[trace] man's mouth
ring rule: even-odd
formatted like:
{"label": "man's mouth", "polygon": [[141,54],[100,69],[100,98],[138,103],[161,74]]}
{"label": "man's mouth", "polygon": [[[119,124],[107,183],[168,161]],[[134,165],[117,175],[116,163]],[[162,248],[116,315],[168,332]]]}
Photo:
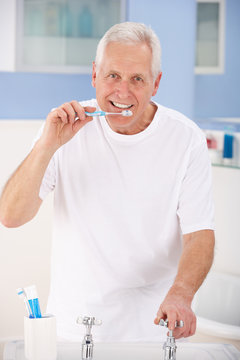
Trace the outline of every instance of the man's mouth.
{"label": "man's mouth", "polygon": [[128,105],[129,104],[123,104],[112,101],[110,101],[113,106],[120,109],[129,109],[133,106],[132,104]]}

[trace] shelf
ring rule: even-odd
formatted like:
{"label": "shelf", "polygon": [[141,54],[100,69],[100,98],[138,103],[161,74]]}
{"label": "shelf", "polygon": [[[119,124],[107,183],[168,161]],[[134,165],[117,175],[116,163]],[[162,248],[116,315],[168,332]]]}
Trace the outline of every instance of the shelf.
{"label": "shelf", "polygon": [[64,66],[87,66],[91,68],[92,62],[94,59],[99,38],[84,38],[62,37],[48,37],[26,36],[23,39],[23,44],[22,65],[19,65],[20,71],[21,69],[29,66],[33,67]]}
{"label": "shelf", "polygon": [[212,166],[217,167],[225,168],[236,169],[240,169],[240,166],[238,165],[228,165],[217,163],[212,163]]}
{"label": "shelf", "polygon": [[4,23],[4,36],[0,37],[0,47],[2,50],[2,54],[0,58],[0,71],[19,71],[65,73],[91,73],[92,62],[95,58],[96,50],[99,40],[112,25],[122,22],[126,20],[126,0],[93,0],[89,1],[83,0],[12,0],[0,2],[0,21]]}
{"label": "shelf", "polygon": [[196,124],[203,130],[209,130],[222,131],[231,130],[234,132],[240,132],[240,118],[208,118],[204,119],[195,119]]}
{"label": "shelf", "polygon": [[[206,137],[210,140],[212,139],[216,141],[216,149],[209,149],[210,158],[213,166],[218,167],[234,169],[240,169],[240,118],[208,118],[204,119],[195,119],[195,123],[206,133]],[[232,160],[233,164],[225,164],[223,159],[224,139],[224,134],[230,134],[234,136],[233,145],[233,158]]]}

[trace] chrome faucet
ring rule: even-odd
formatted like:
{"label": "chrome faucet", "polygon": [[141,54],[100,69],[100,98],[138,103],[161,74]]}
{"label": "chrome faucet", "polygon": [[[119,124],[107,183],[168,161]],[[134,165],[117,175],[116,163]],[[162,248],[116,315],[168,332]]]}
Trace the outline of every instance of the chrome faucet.
{"label": "chrome faucet", "polygon": [[86,334],[82,342],[82,359],[85,360],[92,360],[93,358],[93,347],[94,345],[92,337],[91,330],[93,325],[101,325],[103,321],[99,320],[98,320],[94,317],[90,317],[84,316],[86,317],[78,317],[76,321],[78,324],[82,324],[86,326]]}
{"label": "chrome faucet", "polygon": [[[166,341],[163,345],[164,353],[164,360],[176,360],[176,350],[177,348],[175,339],[173,336],[173,331],[171,330],[169,330],[169,334]],[[160,326],[163,326],[168,327],[168,320],[165,320],[165,322],[162,318],[159,323]],[[175,324],[175,328],[178,327],[183,327],[184,325],[184,323],[181,319],[178,323],[176,320]]]}

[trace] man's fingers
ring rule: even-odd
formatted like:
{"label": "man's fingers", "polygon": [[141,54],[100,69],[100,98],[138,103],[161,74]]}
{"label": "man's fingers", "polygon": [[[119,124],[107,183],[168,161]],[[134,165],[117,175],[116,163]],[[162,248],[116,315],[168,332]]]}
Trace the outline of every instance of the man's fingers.
{"label": "man's fingers", "polygon": [[53,111],[51,115],[55,115],[59,118],[60,118],[62,122],[66,124],[69,123],[73,124],[73,128],[76,133],[85,123],[86,123],[92,120],[92,117],[88,116],[86,116],[85,111],[92,112],[93,112],[97,109],[94,107],[82,107],[78,101],[74,100],[68,103],[65,103],[58,108]]}
{"label": "man's fingers", "polygon": [[80,121],[84,121],[86,118],[85,111],[83,107],[82,107],[78,101],[74,100],[70,102],[72,109],[73,107],[74,115],[74,123],[76,120],[76,118],[82,120]]}
{"label": "man's fingers", "polygon": [[188,337],[194,335],[196,331],[196,317],[194,313],[193,316],[185,318],[184,325],[182,328],[175,328],[173,334],[176,339],[178,339],[182,337]]}
{"label": "man's fingers", "polygon": [[[196,318],[195,314],[191,311],[180,311],[178,312],[176,308],[172,306],[166,306],[164,309],[161,305],[158,311],[157,315],[154,321],[155,324],[158,325],[160,321],[160,319],[164,319],[164,320],[168,319],[168,329],[172,331],[173,331],[173,336],[177,339],[184,337],[188,337],[193,335],[195,333],[196,329]],[[181,319],[183,322],[183,327],[175,327],[177,323],[178,324],[181,325],[180,324]]]}
{"label": "man's fingers", "polygon": [[61,108],[57,108],[57,109],[51,112],[50,115],[53,120],[54,123],[54,121],[53,117],[54,119],[55,117],[56,121],[59,121],[59,119],[64,123],[68,123],[68,116],[65,110]]}
{"label": "man's fingers", "polygon": [[164,319],[164,320],[168,319],[168,327],[170,330],[174,330],[176,321],[178,319],[178,315],[176,311],[171,308],[171,307],[164,309],[160,306],[160,307],[157,313],[157,316],[154,321],[155,324],[159,324],[160,320],[160,319]]}
{"label": "man's fingers", "polygon": [[74,123],[75,119],[75,111],[73,106],[72,105],[72,101],[71,103],[67,103],[63,104],[60,108],[62,108],[67,114],[69,124],[70,123]]}
{"label": "man's fingers", "polygon": [[[96,108],[94,107],[86,107],[83,109],[87,112],[91,113],[96,111]],[[94,118],[88,115],[86,115],[86,119],[89,121],[93,119]]]}
{"label": "man's fingers", "polygon": [[85,116],[84,120],[82,115],[82,117],[79,116],[79,119],[76,120],[73,125],[73,129],[74,133],[78,132],[85,124],[93,119],[93,117],[85,115],[85,111],[92,112],[93,112],[97,109],[94,107],[86,107],[81,109],[84,111],[84,118]]}
{"label": "man's fingers", "polygon": [[193,320],[191,324],[190,331],[190,332],[189,336],[193,336],[195,334],[196,330],[197,323],[197,319],[195,315],[195,313],[193,319]]}
{"label": "man's fingers", "polygon": [[157,326],[159,324],[160,320],[161,319],[165,319],[166,317],[161,308],[162,307],[160,307],[157,313],[157,315],[155,319],[154,318],[154,322]]}
{"label": "man's fingers", "polygon": [[[93,112],[97,109],[94,107],[85,107],[87,108],[82,107],[78,101],[74,100],[68,103],[65,103],[58,108],[57,110],[61,109],[62,110],[67,114],[67,122],[65,117],[64,116],[64,121],[65,123],[68,122],[72,124],[74,124],[77,118],[77,120],[85,121],[87,119],[89,122],[92,118],[91,117],[87,117],[85,113],[85,111]],[[79,127],[77,123],[75,127]]]}
{"label": "man's fingers", "polygon": [[90,112],[90,113],[96,111],[96,108],[95,107],[91,107],[87,106],[89,107],[84,107],[85,111]]}
{"label": "man's fingers", "polygon": [[169,330],[173,330],[175,329],[175,325],[178,318],[178,316],[177,312],[173,310],[168,310],[170,311],[167,311],[168,324],[168,328]]}
{"label": "man's fingers", "polygon": [[184,336],[185,332],[184,328],[175,328],[173,332],[173,336],[177,339],[181,338],[182,337],[186,337]]}

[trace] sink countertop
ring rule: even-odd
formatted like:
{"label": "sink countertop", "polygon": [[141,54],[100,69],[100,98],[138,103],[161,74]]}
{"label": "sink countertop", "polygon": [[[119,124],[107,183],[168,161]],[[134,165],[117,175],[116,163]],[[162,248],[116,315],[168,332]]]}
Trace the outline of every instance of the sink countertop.
{"label": "sink countertop", "polygon": [[[93,357],[94,360],[164,360],[164,353],[162,348],[163,344],[161,343],[95,343]],[[201,343],[179,342],[177,340],[177,360],[214,360],[240,360],[240,351],[232,345],[228,344],[210,343]],[[77,360],[81,359],[81,342],[58,342],[58,353],[57,360]],[[24,351],[24,341],[13,341],[6,344],[4,350],[3,360],[25,360]]]}

